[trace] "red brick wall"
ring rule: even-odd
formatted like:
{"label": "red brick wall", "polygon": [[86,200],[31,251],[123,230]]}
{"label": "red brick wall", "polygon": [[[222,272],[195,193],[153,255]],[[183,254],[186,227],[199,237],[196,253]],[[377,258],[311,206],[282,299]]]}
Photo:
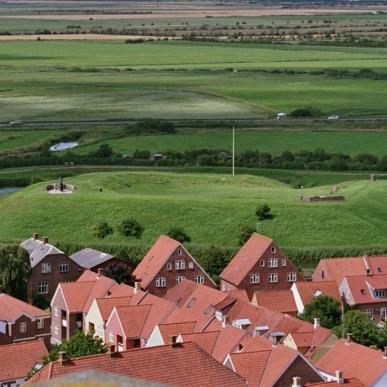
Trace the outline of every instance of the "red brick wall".
{"label": "red brick wall", "polygon": [[[221,279],[221,290],[226,291],[240,289],[245,289],[247,292],[250,300],[255,291],[270,290],[285,290],[290,289],[293,283],[288,281],[287,274],[291,272],[297,273],[296,281],[303,281],[302,277],[295,266],[288,258],[278,247],[274,242],[268,247],[268,248],[258,261],[257,261],[252,270],[249,271],[245,277],[237,287],[224,280]],[[254,273],[259,273],[260,277],[260,282],[257,284],[250,284],[250,274]],[[268,264],[269,258],[278,258],[278,267],[274,268],[270,268]],[[278,273],[278,282],[274,283],[269,283],[268,276],[269,278],[269,273]],[[265,267],[260,266],[260,261],[265,260]],[[282,266],[282,259],[286,259],[286,266]],[[272,247],[275,247],[275,253],[272,252]]]}
{"label": "red brick wall", "polygon": [[381,319],[381,308],[387,308],[387,302],[375,302],[371,304],[357,304],[356,307],[360,310],[364,312],[365,309],[372,309],[373,311],[373,320],[376,321],[380,321]]}
{"label": "red brick wall", "polygon": [[[83,270],[81,267],[64,254],[57,254],[53,255],[48,255],[32,269],[30,277],[28,281],[28,297],[31,298],[33,293],[38,293],[38,283],[46,281],[48,282],[48,294],[45,294],[50,301],[53,296],[57,287],[60,282],[75,281],[82,274]],[[59,264],[63,261],[69,261],[69,271],[61,273],[59,270]],[[51,273],[42,273],[42,263],[51,263]]]}
{"label": "red brick wall", "polygon": [[[157,296],[162,297],[167,291],[169,289],[173,287],[177,284],[176,279],[177,276],[183,276],[187,279],[194,281],[196,276],[200,275],[204,275],[204,281],[203,285],[211,287],[215,287],[214,283],[209,279],[207,275],[196,263],[189,255],[184,249],[181,249],[181,254],[179,254],[179,249],[177,249],[171,256],[168,260],[164,265],[160,271],[146,288],[149,292]],[[161,288],[156,287],[156,281],[157,277],[166,277],[166,286]],[[185,270],[177,270],[174,263],[178,260],[184,260],[185,264]],[[166,269],[169,262],[173,268],[170,271]],[[189,269],[189,262],[192,262],[193,266],[193,269]]]}

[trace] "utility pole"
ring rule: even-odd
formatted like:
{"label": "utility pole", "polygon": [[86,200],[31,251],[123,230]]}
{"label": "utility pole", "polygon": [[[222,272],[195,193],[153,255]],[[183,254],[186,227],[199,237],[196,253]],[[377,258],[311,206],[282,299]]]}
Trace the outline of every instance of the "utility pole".
{"label": "utility pole", "polygon": [[233,126],[232,135],[232,176],[235,176],[235,126]]}

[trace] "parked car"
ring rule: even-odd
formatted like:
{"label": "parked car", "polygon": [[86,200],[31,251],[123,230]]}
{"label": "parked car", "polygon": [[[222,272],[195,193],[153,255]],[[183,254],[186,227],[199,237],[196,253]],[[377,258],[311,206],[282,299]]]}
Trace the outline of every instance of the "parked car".
{"label": "parked car", "polygon": [[288,115],[287,113],[281,112],[279,113],[277,113],[277,120],[286,118]]}
{"label": "parked car", "polygon": [[330,115],[327,119],[328,121],[332,121],[339,120],[340,116],[338,115]]}
{"label": "parked car", "polygon": [[9,124],[10,126],[14,126],[21,125],[23,124],[22,120],[12,120],[14,121],[10,121]]}

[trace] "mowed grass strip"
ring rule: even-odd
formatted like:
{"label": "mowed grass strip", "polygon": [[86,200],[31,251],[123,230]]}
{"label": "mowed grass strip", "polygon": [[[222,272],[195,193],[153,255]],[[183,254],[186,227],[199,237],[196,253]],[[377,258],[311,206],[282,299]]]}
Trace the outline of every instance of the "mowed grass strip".
{"label": "mowed grass strip", "polygon": [[[373,246],[387,244],[387,214],[386,197],[387,181],[359,181],[340,184],[339,193],[345,195],[346,200],[341,202],[309,203],[298,201],[299,194],[328,194],[332,187],[322,187],[302,190],[295,190],[286,185],[266,178],[242,175],[233,178],[228,175],[210,174],[181,174],[149,172],[139,172],[93,173],[70,178],[68,182],[78,187],[73,195],[49,195],[45,190],[46,184],[37,184],[0,200],[0,240],[22,240],[35,231],[48,235],[55,241],[89,243],[95,240],[91,231],[92,224],[100,220],[107,220],[115,229],[120,221],[128,217],[134,217],[145,227],[142,243],[150,244],[160,233],[165,233],[173,225],[183,227],[196,244],[214,244],[224,246],[237,246],[239,224],[256,225],[255,209],[258,203],[267,202],[272,208],[276,218],[272,221],[259,224],[260,231],[275,238],[283,246],[291,248],[304,248],[309,247],[322,248],[363,246],[364,251]],[[106,239],[106,243],[125,243],[126,239],[116,232]]]}

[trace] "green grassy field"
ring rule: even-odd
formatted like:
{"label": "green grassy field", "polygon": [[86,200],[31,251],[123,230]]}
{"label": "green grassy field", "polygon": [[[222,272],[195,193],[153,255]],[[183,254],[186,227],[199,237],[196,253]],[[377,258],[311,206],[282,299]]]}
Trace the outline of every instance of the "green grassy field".
{"label": "green grassy field", "polygon": [[[265,116],[306,106],[315,106],[327,114],[335,113],[351,115],[385,114],[385,102],[387,95],[387,80],[335,77],[324,75],[272,73],[263,73],[257,70],[291,70],[346,69],[355,70],[370,68],[380,72],[387,71],[387,49],[319,47],[275,45],[205,43],[189,42],[158,42],[142,44],[125,44],[121,42],[40,42],[1,42],[0,61],[0,122],[17,118],[26,119],[55,119],[145,117],[184,118],[215,118]],[[240,70],[238,72],[226,71],[227,67]]]}
{"label": "green grassy field", "polygon": [[[276,215],[273,221],[263,222],[260,226],[260,231],[275,238],[283,246],[289,248],[336,248],[340,249],[361,247],[364,251],[387,245],[386,206],[381,205],[386,199],[387,181],[374,182],[364,181],[341,183],[339,192],[347,197],[344,202],[316,203],[306,203],[298,200],[299,194],[329,194],[330,187],[295,190],[284,184],[267,178],[242,175],[233,178],[228,175],[214,174],[181,174],[149,172],[139,172],[93,173],[70,178],[68,182],[76,185],[76,191],[71,195],[50,195],[46,192],[44,183],[31,186],[13,195],[0,199],[0,240],[21,240],[29,236],[33,231],[48,235],[54,240],[65,242],[89,243],[95,240],[91,232],[91,225],[101,219],[107,220],[115,229],[123,218],[134,216],[145,228],[141,243],[151,243],[160,233],[164,233],[173,225],[183,226],[195,244],[215,244],[221,246],[237,246],[239,224],[245,223],[255,226],[256,220],[254,213],[257,203],[268,202]],[[103,242],[109,243],[125,243],[125,239],[117,231]],[[99,192],[99,186],[104,190]]]}

